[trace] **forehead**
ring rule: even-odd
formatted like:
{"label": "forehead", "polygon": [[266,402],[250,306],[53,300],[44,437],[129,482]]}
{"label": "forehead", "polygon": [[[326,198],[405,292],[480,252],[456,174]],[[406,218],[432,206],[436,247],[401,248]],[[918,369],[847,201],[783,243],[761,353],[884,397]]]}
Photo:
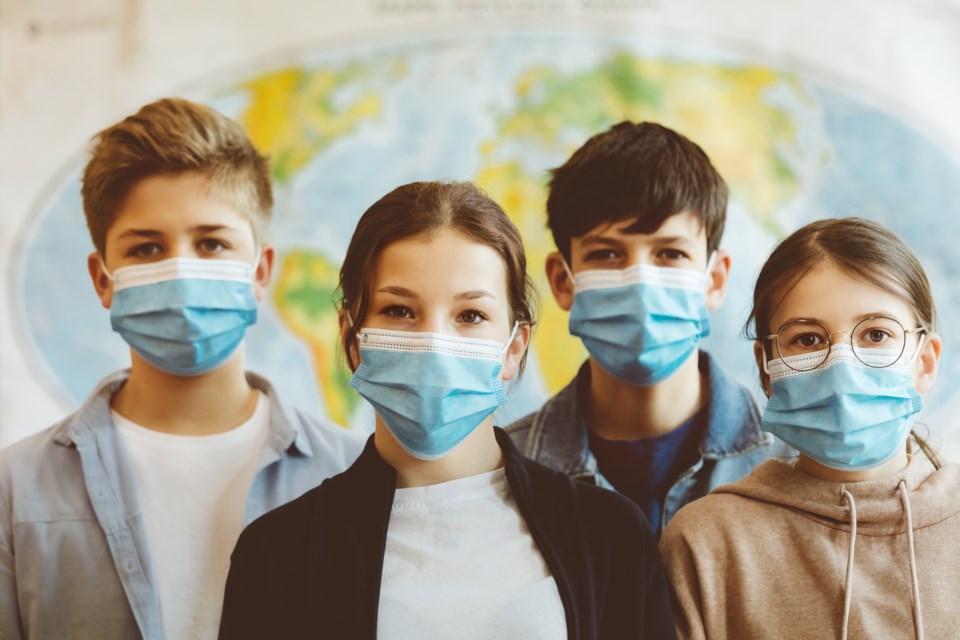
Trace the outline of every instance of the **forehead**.
{"label": "forehead", "polygon": [[692,242],[706,242],[706,232],[699,215],[692,211],[683,211],[666,218],[657,229],[650,233],[641,233],[629,230],[639,221],[638,217],[629,218],[621,220],[604,222],[595,226],[582,236],[575,237],[574,240],[581,241],[594,237],[614,238],[626,242],[642,242],[664,237],[671,237],[682,238]]}
{"label": "forehead", "polygon": [[786,294],[772,315],[770,329],[774,331],[788,321],[801,318],[818,320],[832,331],[849,330],[858,320],[870,315],[883,315],[892,317],[908,328],[916,326],[917,320],[912,308],[900,297],[890,291],[855,277],[830,262],[805,273]]}
{"label": "forehead", "polygon": [[143,228],[171,232],[199,226],[223,226],[253,232],[253,219],[239,204],[237,197],[226,189],[216,184],[205,174],[196,171],[177,174],[163,174],[146,177],[135,184],[120,204],[115,218],[108,232],[108,236],[115,235],[129,228]]}
{"label": "forehead", "polygon": [[506,268],[502,258],[496,250],[451,229],[442,229],[435,232],[395,241],[384,247],[376,261],[372,285],[375,292],[380,287],[393,285],[400,286],[422,293],[455,294],[465,291],[482,289],[495,294],[499,299],[506,300]]}

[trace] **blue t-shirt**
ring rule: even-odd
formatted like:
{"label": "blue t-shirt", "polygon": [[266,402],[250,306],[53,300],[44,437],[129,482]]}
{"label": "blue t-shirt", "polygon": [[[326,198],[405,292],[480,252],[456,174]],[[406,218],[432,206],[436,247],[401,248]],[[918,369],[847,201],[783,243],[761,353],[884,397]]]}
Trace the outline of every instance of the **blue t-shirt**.
{"label": "blue t-shirt", "polygon": [[672,431],[656,436],[631,440],[608,440],[587,429],[589,446],[598,462],[600,472],[618,491],[632,500],[644,511],[655,534],[660,535],[663,508],[667,492],[681,474],[690,468],[700,457],[699,446],[705,427],[705,411],[702,409],[690,419]]}

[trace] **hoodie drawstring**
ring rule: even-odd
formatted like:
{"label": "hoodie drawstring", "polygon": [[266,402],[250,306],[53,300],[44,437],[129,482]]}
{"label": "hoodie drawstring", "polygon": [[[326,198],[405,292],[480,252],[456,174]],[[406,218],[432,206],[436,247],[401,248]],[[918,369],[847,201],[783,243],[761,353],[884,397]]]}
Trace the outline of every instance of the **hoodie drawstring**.
{"label": "hoodie drawstring", "polygon": [[846,500],[851,513],[851,522],[850,541],[846,571],[844,607],[842,623],[842,640],[847,640],[848,634],[848,630],[849,616],[852,598],[852,585],[857,529],[857,514],[855,502],[852,494],[843,487],[840,491]]}
{"label": "hoodie drawstring", "polygon": [[[924,636],[923,631],[919,586],[912,521],[912,511],[905,482],[901,480],[898,486],[901,500],[907,520],[907,536],[909,545],[915,634],[918,640],[923,640]],[[846,571],[844,607],[842,623],[842,640],[847,640],[848,636],[849,616],[852,599],[852,586],[857,528],[857,514],[855,501],[852,494],[843,487],[840,492],[846,500],[851,516],[851,522],[850,541]]]}
{"label": "hoodie drawstring", "polygon": [[911,507],[905,483],[902,479],[899,484],[900,497],[904,507],[907,523],[907,533],[910,555],[910,563],[912,579],[914,622],[916,637],[920,640],[924,639],[918,577],[916,562],[914,539],[913,535],[912,514]]}

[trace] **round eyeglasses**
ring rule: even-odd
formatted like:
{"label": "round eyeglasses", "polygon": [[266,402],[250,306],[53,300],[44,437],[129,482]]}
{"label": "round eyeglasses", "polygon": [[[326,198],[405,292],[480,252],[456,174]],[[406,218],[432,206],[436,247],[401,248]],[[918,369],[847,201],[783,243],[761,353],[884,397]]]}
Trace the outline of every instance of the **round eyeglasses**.
{"label": "round eyeglasses", "polygon": [[820,322],[810,319],[800,319],[783,324],[776,333],[765,337],[776,345],[776,356],[783,359],[793,356],[812,356],[790,362],[783,360],[783,364],[793,370],[808,371],[820,366],[828,359],[833,343],[831,336],[838,333],[847,333],[853,353],[864,365],[875,368],[889,367],[899,360],[905,349],[908,334],[925,333],[927,328],[922,327],[906,330],[898,320],[884,316],[867,317],[857,323],[851,331],[828,331]]}

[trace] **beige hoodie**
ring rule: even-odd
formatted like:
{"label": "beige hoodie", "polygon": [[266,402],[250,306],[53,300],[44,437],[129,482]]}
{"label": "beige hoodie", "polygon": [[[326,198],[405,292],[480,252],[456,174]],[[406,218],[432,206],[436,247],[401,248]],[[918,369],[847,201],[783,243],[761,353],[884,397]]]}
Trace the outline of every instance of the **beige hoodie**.
{"label": "beige hoodie", "polygon": [[901,473],[880,479],[844,484],[816,479],[777,459],[765,462],[744,478],[682,508],[665,529],[660,545],[672,589],[679,637],[742,640],[757,638],[813,639],[848,638],[855,639],[960,638],[960,465],[946,465],[937,472],[924,455],[915,455]]}

